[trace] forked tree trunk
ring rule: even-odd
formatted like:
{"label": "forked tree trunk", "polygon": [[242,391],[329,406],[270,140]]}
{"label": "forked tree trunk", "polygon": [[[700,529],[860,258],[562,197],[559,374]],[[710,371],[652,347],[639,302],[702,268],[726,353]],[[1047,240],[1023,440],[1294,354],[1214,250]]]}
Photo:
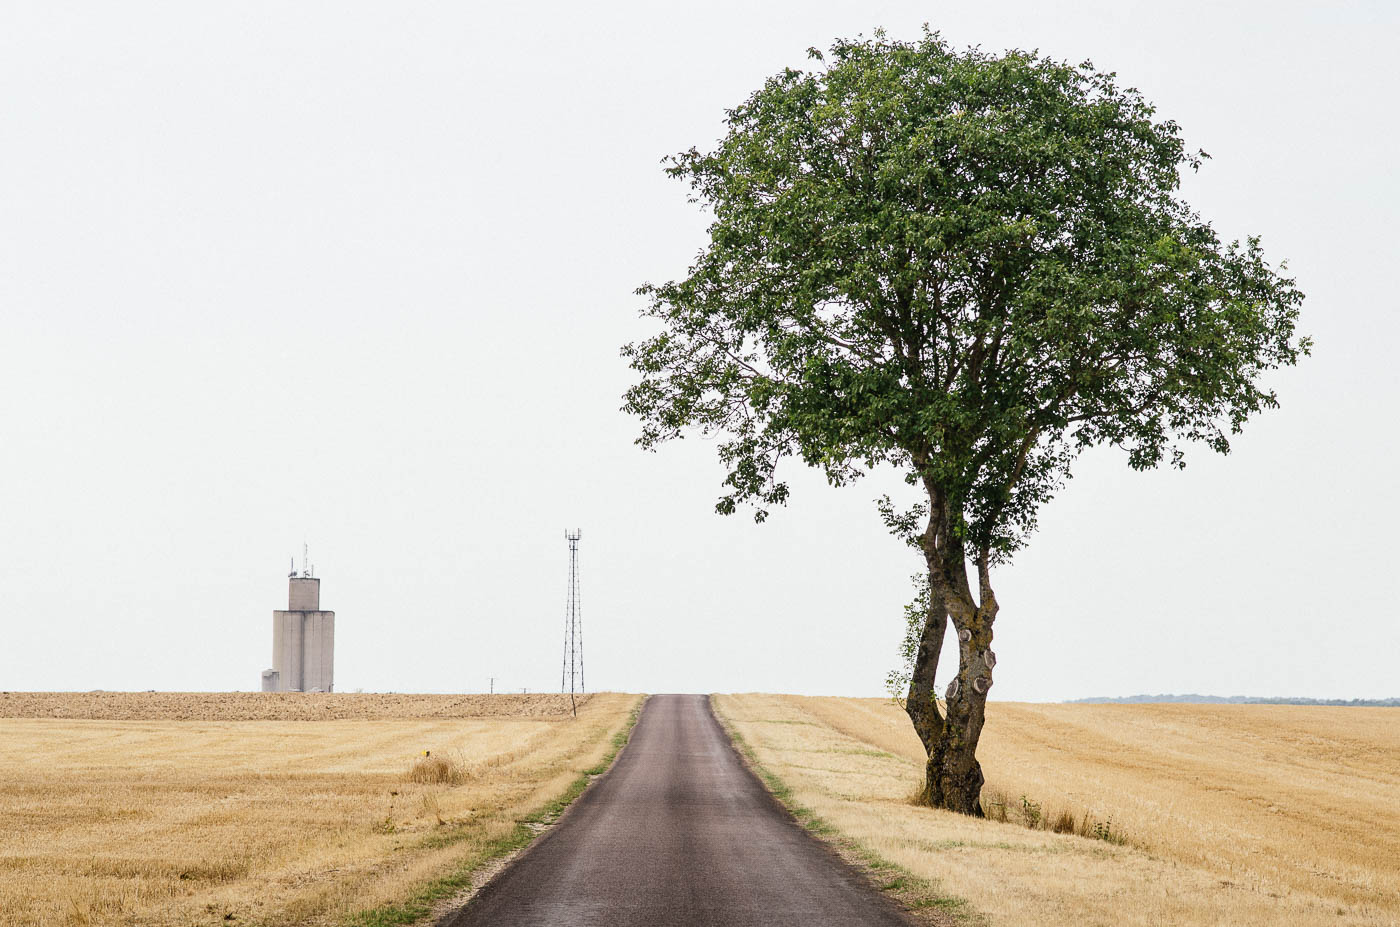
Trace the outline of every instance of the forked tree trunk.
{"label": "forked tree trunk", "polygon": [[[992,627],[999,608],[990,580],[990,549],[986,544],[976,551],[978,596],[974,599],[968,577],[966,552],[961,535],[952,529],[962,521],[949,508],[941,487],[927,477],[924,482],[929,496],[929,523],[917,540],[928,568],[929,606],[911,677],[906,709],[927,752],[925,780],[919,796],[920,803],[981,817],[980,793],[984,780],[976,750],[984,723],[987,694],[991,686],[995,656],[991,649]],[[958,674],[946,688],[944,705],[941,711],[933,685],[944,636],[950,619],[956,632],[959,660]]]}
{"label": "forked tree trunk", "polygon": [[[992,626],[997,607],[988,582],[983,578],[983,607],[979,607],[954,591],[948,595],[935,580],[931,570],[929,609],[916,658],[905,708],[927,752],[925,781],[918,797],[920,803],[981,817],[980,792],[984,779],[976,751],[985,718],[985,707],[996,657],[991,650]],[[957,635],[959,672],[943,693],[945,700],[941,711],[933,682],[947,625],[950,617]]]}
{"label": "forked tree trunk", "polygon": [[980,624],[974,614],[972,622],[953,620],[959,636],[959,673],[945,691],[946,709],[939,737],[929,749],[921,800],[929,805],[979,817],[983,815],[979,794],[985,779],[976,752],[985,718],[985,706],[991,683],[991,671],[996,657],[990,656],[991,630],[989,625],[975,630],[972,626]]}

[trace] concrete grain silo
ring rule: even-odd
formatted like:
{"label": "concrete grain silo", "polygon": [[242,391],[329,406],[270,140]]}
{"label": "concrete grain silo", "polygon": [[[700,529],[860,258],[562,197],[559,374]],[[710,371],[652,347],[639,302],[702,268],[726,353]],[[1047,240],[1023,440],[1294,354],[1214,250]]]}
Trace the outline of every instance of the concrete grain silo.
{"label": "concrete grain silo", "polygon": [[319,600],[319,578],[311,576],[309,567],[302,575],[289,575],[289,600],[287,609],[274,611],[273,651],[272,668],[262,673],[262,690],[267,692],[278,691],[328,692],[333,691],[334,612],[321,610]]}

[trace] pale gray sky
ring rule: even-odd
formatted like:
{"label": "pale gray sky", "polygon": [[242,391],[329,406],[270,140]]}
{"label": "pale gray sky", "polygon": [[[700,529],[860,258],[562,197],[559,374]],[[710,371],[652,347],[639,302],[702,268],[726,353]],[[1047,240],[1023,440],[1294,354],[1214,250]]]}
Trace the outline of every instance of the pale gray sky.
{"label": "pale gray sky", "polygon": [[446,691],[558,686],[566,572],[565,528],[581,527],[586,672],[591,688],[877,694],[894,659],[914,556],[885,534],[871,500],[887,487],[871,480],[840,491],[794,471],[794,501],[765,524],[712,514],[721,476],[711,444],[689,440],[651,456],[631,446],[636,426],[617,410],[630,376],[617,347],[645,333],[635,286],[680,275],[703,240],[704,218],[658,165],[663,155],[717,138],[723,111],[812,46],[879,27],[912,38],[926,21],[956,43],[1023,47],[1117,71],[1214,157],[1184,193],[1228,237],[1259,233],[1270,256],[1287,259],[1307,295],[1302,328],[1316,338],[1315,356],[1275,381],[1284,408],[1255,421],[1227,459],[1197,454],[1185,473],[1133,474],[1112,450],[1089,454],[1026,551],[999,575],[998,698],[1047,699],[1169,691],[1355,697],[1400,695],[1400,627],[1392,584],[1400,495],[1393,474],[1400,378],[1394,222],[1400,208],[1395,162],[1399,17],[1390,3],[770,3],[766,4],[4,3],[0,23],[0,689],[253,689],[271,657],[271,610],[285,606],[287,560],[307,539],[337,625],[337,688]]}

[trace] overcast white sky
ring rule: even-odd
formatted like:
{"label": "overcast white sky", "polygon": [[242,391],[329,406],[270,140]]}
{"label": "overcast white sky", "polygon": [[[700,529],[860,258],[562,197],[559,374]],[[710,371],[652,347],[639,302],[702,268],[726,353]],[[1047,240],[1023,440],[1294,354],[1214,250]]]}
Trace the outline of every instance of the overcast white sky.
{"label": "overcast white sky", "polygon": [[1400,695],[1395,589],[1397,345],[1395,118],[1400,17],[1390,3],[829,3],[181,3],[4,3],[0,21],[0,689],[254,689],[271,658],[271,610],[285,607],[287,560],[307,540],[337,625],[336,688],[414,692],[558,686],[569,528],[579,527],[589,688],[878,694],[895,654],[915,556],[885,534],[871,500],[885,489],[872,480],[841,491],[794,471],[794,501],[764,525],[712,513],[721,474],[711,445],[694,439],[649,455],[632,446],[636,426],[617,410],[630,377],[617,347],[646,333],[634,287],[680,275],[703,240],[704,218],[659,167],[662,155],[717,139],[723,111],[812,46],[879,27],[912,38],[926,21],[957,44],[1027,48],[1117,71],[1214,157],[1184,193],[1228,238],[1254,233],[1298,276],[1315,356],[1275,380],[1284,408],[1255,421],[1226,459],[1196,454],[1186,472],[1132,473],[1113,450],[1087,455],[1026,552],[999,576],[998,697],[1033,700],[1154,692],[1370,697]]}

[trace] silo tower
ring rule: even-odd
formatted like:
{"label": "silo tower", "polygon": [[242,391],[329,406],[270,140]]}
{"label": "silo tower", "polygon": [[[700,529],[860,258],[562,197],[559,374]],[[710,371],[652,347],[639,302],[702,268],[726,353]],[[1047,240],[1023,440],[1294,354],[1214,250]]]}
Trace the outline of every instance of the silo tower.
{"label": "silo tower", "polygon": [[312,567],[304,553],[303,571],[298,575],[294,566],[289,575],[289,600],[287,609],[273,611],[274,623],[272,668],[262,672],[262,691],[267,691],[333,692],[334,612],[320,609],[319,594],[320,579],[314,576]]}

